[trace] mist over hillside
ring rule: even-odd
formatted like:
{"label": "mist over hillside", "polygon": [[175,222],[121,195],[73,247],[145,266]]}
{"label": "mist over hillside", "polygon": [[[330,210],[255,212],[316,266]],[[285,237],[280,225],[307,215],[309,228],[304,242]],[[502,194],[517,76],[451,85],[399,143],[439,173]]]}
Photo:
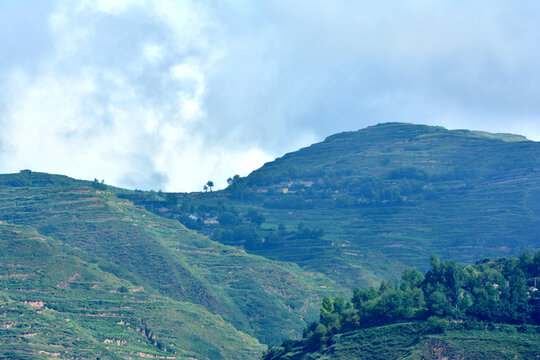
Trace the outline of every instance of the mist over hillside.
{"label": "mist over hillside", "polygon": [[[507,257],[540,248],[540,144],[518,135],[489,133],[401,123],[388,123],[333,135],[317,143],[269,162],[246,177],[230,176],[226,190],[213,191],[210,181],[204,192],[169,193],[118,188],[97,180],[85,181],[28,170],[0,176],[0,357],[8,359],[58,358],[107,359],[158,357],[176,359],[249,359],[261,357],[266,345],[306,335],[306,325],[318,319],[321,300],[351,296],[354,287],[367,288],[396,282],[402,270],[412,266],[426,272],[431,254],[469,265],[481,259]],[[321,356],[352,346],[368,336],[407,341],[410,334],[434,342],[446,340],[450,350],[491,333],[474,327],[460,339],[460,328],[453,326],[445,339],[426,335],[414,325],[382,325],[390,327],[336,335]],[[506,344],[517,355],[525,337],[518,335]],[[539,276],[532,267],[525,270],[530,278]],[[397,332],[409,334],[400,340],[394,337]],[[441,314],[452,320],[455,313]],[[420,348],[409,349],[419,355]]]}
{"label": "mist over hillside", "polygon": [[307,270],[322,272],[346,286],[371,285],[383,279],[397,276],[405,265],[426,269],[430,254],[436,253],[443,257],[471,263],[479,258],[515,255],[526,249],[535,249],[539,246],[540,216],[538,205],[540,193],[540,144],[518,135],[500,134],[399,123],[387,123],[352,132],[346,132],[330,136],[324,141],[285,155],[263,166],[246,177],[232,177],[226,190],[186,194],[166,194],[157,202],[145,193],[128,194],[124,196],[150,209],[158,208],[161,215],[174,218],[216,240],[271,259],[295,262]]}

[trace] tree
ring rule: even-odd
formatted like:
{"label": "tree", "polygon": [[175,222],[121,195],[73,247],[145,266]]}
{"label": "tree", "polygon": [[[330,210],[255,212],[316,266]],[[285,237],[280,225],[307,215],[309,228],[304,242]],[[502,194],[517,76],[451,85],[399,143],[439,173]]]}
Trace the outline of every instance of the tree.
{"label": "tree", "polygon": [[377,290],[375,288],[371,287],[365,290],[363,290],[357,287],[355,287],[353,291],[352,303],[357,310],[361,310],[364,304],[371,300],[375,299],[378,295],[379,295]]}
{"label": "tree", "polygon": [[239,217],[235,212],[229,211],[227,212],[223,212],[219,217],[219,221],[222,225],[231,227],[237,225],[241,223],[241,219]]}
{"label": "tree", "polygon": [[321,307],[320,306],[321,313],[323,316],[333,312],[334,310],[334,302],[332,298],[328,295],[324,297],[323,300]]}
{"label": "tree", "polygon": [[178,199],[176,195],[172,193],[167,193],[165,197],[165,200],[168,205],[173,207],[178,205]]}
{"label": "tree", "polygon": [[214,187],[214,185],[213,181],[209,180],[206,184],[206,185],[210,192],[211,190],[212,192],[212,188]]}
{"label": "tree", "polygon": [[345,300],[342,296],[337,296],[334,300],[334,311],[339,314],[341,315],[345,310],[351,307],[351,304]]}
{"label": "tree", "polygon": [[[320,308],[320,323],[324,325],[328,331],[331,330],[336,333],[340,330],[340,315],[336,312],[335,303],[331,297],[327,295],[323,300],[322,306]],[[343,298],[339,297],[337,299],[338,303],[338,307],[345,309],[345,302]]]}
{"label": "tree", "polygon": [[278,235],[281,236],[287,235],[286,234],[286,228],[284,224],[283,223],[279,223],[277,231],[278,231]]}
{"label": "tree", "polygon": [[532,274],[535,278],[536,277],[540,276],[540,249],[536,251],[533,261],[533,265],[531,266]]}
{"label": "tree", "polygon": [[534,267],[534,257],[532,253],[528,250],[525,250],[519,257],[519,265],[521,269],[524,273],[532,273],[532,271]]}
{"label": "tree", "polygon": [[99,190],[103,190],[106,189],[106,186],[103,179],[102,179],[100,183],[97,178],[95,178],[92,183],[92,187],[95,189]]}
{"label": "tree", "polygon": [[387,281],[383,281],[380,283],[379,290],[379,294],[383,294],[390,291],[394,291],[394,283],[393,285],[392,281],[389,280]]}
{"label": "tree", "polygon": [[424,276],[415,268],[407,268],[402,272],[402,276],[401,277],[403,282],[402,283],[400,287],[402,291],[403,290],[412,289],[412,288],[419,287],[424,279]]}
{"label": "tree", "polygon": [[395,320],[399,319],[403,316],[404,310],[402,303],[403,299],[402,296],[402,292],[398,291],[390,290],[381,294],[381,296],[378,300],[375,306],[375,313],[378,319],[382,319]]}
{"label": "tree", "polygon": [[309,348],[314,349],[320,348],[321,344],[327,340],[326,333],[327,333],[327,329],[323,324],[319,323],[313,332],[310,332],[306,340],[306,344]]}
{"label": "tree", "polygon": [[227,181],[228,185],[227,190],[232,198],[240,200],[245,198],[246,194],[247,194],[248,190],[246,186],[241,180],[239,175],[234,175],[234,177],[232,178],[228,178]]}
{"label": "tree", "polygon": [[450,304],[444,293],[440,291],[436,291],[431,294],[428,300],[428,306],[430,311],[435,315],[440,316],[444,316],[450,314]]}
{"label": "tree", "polygon": [[228,186],[233,185],[238,183],[240,179],[240,176],[239,175],[235,175],[231,178],[228,178],[227,180]]}
{"label": "tree", "polygon": [[256,209],[250,209],[247,214],[246,217],[250,222],[255,224],[259,226],[265,221],[265,219],[263,215],[259,213]]}

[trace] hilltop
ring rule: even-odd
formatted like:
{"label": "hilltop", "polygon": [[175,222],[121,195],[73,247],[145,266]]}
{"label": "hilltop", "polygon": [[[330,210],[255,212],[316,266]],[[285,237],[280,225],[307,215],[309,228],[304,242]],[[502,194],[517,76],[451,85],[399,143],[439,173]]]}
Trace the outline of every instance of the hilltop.
{"label": "hilltop", "polygon": [[[463,130],[449,130],[439,127],[398,123],[387,123],[356,131],[332,135],[321,142],[288,154],[265,165],[244,178],[238,177],[231,178],[229,187],[223,191],[194,194],[174,194],[177,209],[164,205],[163,215],[178,218],[186,224],[225,244],[241,246],[249,252],[277,260],[293,261],[308,270],[322,272],[346,286],[368,286],[386,278],[396,277],[406,265],[426,269],[429,255],[434,253],[468,263],[480,257],[494,257],[514,255],[527,248],[534,249],[539,247],[540,216],[540,144],[518,135],[500,134]],[[263,222],[250,227],[254,215],[262,216]],[[198,223],[187,217],[191,214],[201,218]],[[205,221],[214,217],[219,222]]]}
{"label": "hilltop", "polygon": [[217,243],[185,227],[178,222],[160,217],[118,197],[115,192],[130,192],[95,182],[88,182],[23,170],[20,174],[0,175],[0,318],[2,329],[0,357],[47,356],[58,353],[68,357],[87,358],[94,353],[113,358],[132,357],[151,355],[215,359],[252,358],[262,351],[263,343],[274,342],[299,333],[307,320],[316,316],[316,305],[324,295],[337,289],[333,281],[320,274],[307,273],[294,264],[271,261],[259,256],[246,254],[243,250]]}
{"label": "hilltop", "polygon": [[528,251],[523,252],[519,257],[493,260],[485,259],[473,265],[464,266],[452,261],[441,261],[435,255],[431,257],[431,269],[424,275],[414,268],[405,269],[399,282],[382,282],[379,286],[366,289],[355,288],[351,299],[325,297],[320,308],[320,319],[307,327],[301,340],[286,340],[279,346],[270,347],[263,360],[352,359],[519,359],[537,359],[540,352],[540,294],[535,285],[540,277],[540,250],[534,255]]}
{"label": "hilltop", "polygon": [[[320,301],[327,296],[350,296],[353,286],[364,288],[397,278],[408,265],[427,271],[431,254],[470,264],[483,257],[507,257],[540,247],[540,144],[520,136],[399,123],[388,123],[330,136],[323,141],[276,159],[245,177],[231,176],[226,190],[191,193],[169,193],[123,189],[96,181],[85,181],[27,170],[0,176],[0,358],[47,358],[53,356],[68,358],[146,358],[245,359],[259,357],[265,345],[300,336],[307,323],[317,318]],[[479,336],[494,336],[493,350],[502,335],[479,334],[483,329],[449,329],[444,338],[406,323],[382,325],[348,334],[336,334],[332,347],[324,348],[323,358],[368,336],[384,339],[398,327],[402,332],[422,340],[412,344],[406,335],[399,347],[420,355],[422,345],[430,349],[443,342],[450,352]],[[536,341],[534,336],[505,327],[515,341],[509,347]],[[366,340],[365,347],[372,350],[375,345]]]}

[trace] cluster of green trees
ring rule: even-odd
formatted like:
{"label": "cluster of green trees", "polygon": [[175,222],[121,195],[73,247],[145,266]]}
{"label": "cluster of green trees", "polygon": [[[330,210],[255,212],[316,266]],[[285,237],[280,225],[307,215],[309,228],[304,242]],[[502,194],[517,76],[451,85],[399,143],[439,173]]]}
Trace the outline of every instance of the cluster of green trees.
{"label": "cluster of green trees", "polygon": [[404,269],[400,282],[384,281],[379,286],[366,289],[355,288],[351,300],[347,301],[342,297],[325,297],[321,305],[319,321],[311,324],[305,329],[303,342],[309,347],[317,347],[330,339],[332,335],[362,328],[391,324],[396,322],[426,320],[437,323],[437,319],[460,321],[480,321],[515,324],[530,323],[540,325],[540,293],[535,286],[540,283],[540,249],[534,256],[528,251],[523,252],[519,258],[513,258],[493,260],[482,260],[473,265],[464,266],[453,261],[440,261],[436,255],[431,257],[431,269],[424,275],[414,268]]}
{"label": "cluster of green trees", "polygon": [[[326,174],[321,170],[316,173],[320,177],[309,186],[298,182],[288,186],[289,193],[282,193],[283,184],[275,183],[263,192],[257,192],[257,184],[245,178],[235,175],[227,179],[228,186],[223,193],[233,200],[256,202],[268,209],[290,209],[339,208],[373,206],[412,203],[416,200],[423,199],[434,199],[438,197],[440,190],[428,185],[427,180],[429,176],[421,170],[413,167],[393,169],[384,180],[370,177],[360,177],[349,174]],[[137,199],[146,203],[151,211],[156,208],[167,207],[172,210],[190,214],[204,214],[210,212],[215,216],[224,211],[221,206],[209,206],[213,209],[199,209],[207,204],[183,197],[182,203],[178,203],[178,196],[174,194],[164,194],[159,192],[151,199]],[[209,181],[202,187],[205,193],[212,192],[214,185],[213,181]],[[106,187],[95,179],[92,185],[96,188]],[[187,219],[189,224],[198,229],[202,227]]]}
{"label": "cluster of green trees", "polygon": [[[273,178],[272,182],[264,181],[257,181],[258,177],[254,174],[249,178],[242,178],[238,175],[228,178],[225,192],[233,200],[262,202],[264,207],[279,209],[310,209],[316,207],[344,207],[389,204],[400,204],[411,200],[411,196],[420,199],[431,199],[437,197],[436,190],[426,185],[431,178],[427,173],[420,169],[413,167],[402,167],[391,171],[386,178],[377,179],[370,177],[366,178],[353,174],[350,169],[345,169],[333,171],[325,171],[321,169],[312,172],[300,173],[290,170],[287,176]],[[286,180],[294,182],[300,178],[315,181],[312,185],[306,186],[296,182],[290,186],[289,193],[283,194],[279,184]],[[212,191],[213,181],[208,181],[203,188],[205,192]],[[275,185],[266,189],[266,193],[259,193],[255,190],[260,186],[268,186]]]}
{"label": "cluster of green trees", "polygon": [[209,190],[211,193],[213,186],[214,188],[214,184],[213,181],[209,180],[203,187],[204,192],[208,192]]}
{"label": "cluster of green trees", "polygon": [[227,181],[228,187],[227,185],[226,191],[232,199],[239,200],[246,200],[250,199],[253,195],[253,191],[246,185],[245,180],[238,175],[234,175],[232,178],[228,178]]}
{"label": "cluster of green trees", "polygon": [[392,170],[386,178],[351,176],[340,177],[336,176],[324,176],[308,186],[296,182],[289,186],[289,192],[285,194],[268,189],[267,194],[251,194],[249,199],[262,201],[265,208],[292,209],[332,208],[336,207],[341,208],[390,205],[413,204],[418,201],[437,199],[440,195],[448,190],[435,187],[429,182],[430,177],[423,170],[413,167],[405,167]]}
{"label": "cluster of green trees", "polygon": [[401,167],[393,170],[389,173],[388,178],[391,179],[409,179],[424,180],[428,180],[429,177],[427,173],[421,169],[414,167]]}
{"label": "cluster of green trees", "polygon": [[104,190],[108,187],[105,184],[103,178],[100,183],[96,177],[92,182],[92,187],[97,190]]}
{"label": "cluster of green trees", "polygon": [[226,244],[236,246],[242,245],[246,250],[257,250],[277,248],[286,248],[288,243],[301,239],[308,239],[313,242],[320,241],[324,235],[324,230],[321,228],[309,228],[301,222],[295,230],[287,230],[283,224],[279,224],[277,229],[269,228],[262,228],[261,226],[265,219],[263,215],[256,209],[249,209],[246,214],[239,214],[235,212],[227,212],[222,214],[219,218],[220,224],[208,234],[213,239]]}

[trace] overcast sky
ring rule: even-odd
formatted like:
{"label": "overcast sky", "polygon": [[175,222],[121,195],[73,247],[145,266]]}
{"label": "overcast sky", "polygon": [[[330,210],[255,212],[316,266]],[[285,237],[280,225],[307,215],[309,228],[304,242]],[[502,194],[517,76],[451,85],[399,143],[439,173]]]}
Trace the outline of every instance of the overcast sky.
{"label": "overcast sky", "polygon": [[540,1],[470,1],[444,0],[355,1],[351,0],[217,1],[142,1],[134,0],[44,1],[0,0],[0,172],[16,172],[22,169],[59,173],[83,179],[105,179],[106,183],[131,188],[171,191],[198,191],[208,179],[221,188],[233,174],[245,175],[267,161],[341,131],[354,130],[382,122],[398,121],[521,134],[540,141]]}

